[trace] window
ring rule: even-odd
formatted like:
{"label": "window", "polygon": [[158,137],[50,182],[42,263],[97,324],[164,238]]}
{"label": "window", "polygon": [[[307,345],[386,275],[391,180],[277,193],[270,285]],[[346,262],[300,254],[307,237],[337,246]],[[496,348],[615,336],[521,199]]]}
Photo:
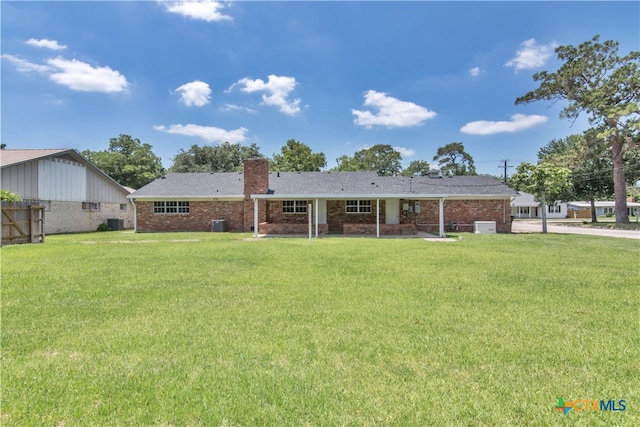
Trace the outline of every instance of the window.
{"label": "window", "polygon": [[612,207],[605,207],[603,210],[604,214],[614,214],[614,208]]}
{"label": "window", "polygon": [[371,204],[371,200],[346,200],[346,213],[371,213],[372,211]]}
{"label": "window", "polygon": [[180,214],[189,213],[189,201],[155,201],[154,204],[154,214]]}
{"label": "window", "polygon": [[99,211],[100,209],[100,203],[88,202],[83,202],[82,205],[82,210],[89,211]]}
{"label": "window", "polygon": [[548,205],[548,213],[561,213],[561,206],[558,204],[554,204],[552,205]]}
{"label": "window", "polygon": [[307,201],[303,200],[290,200],[288,201],[283,201],[282,208],[283,213],[290,214],[302,214],[307,213]]}
{"label": "window", "polygon": [[120,211],[126,211],[127,209],[127,204],[125,203],[121,204],[120,205]]}
{"label": "window", "polygon": [[530,208],[528,207],[519,207],[519,215],[529,215],[530,211]]}

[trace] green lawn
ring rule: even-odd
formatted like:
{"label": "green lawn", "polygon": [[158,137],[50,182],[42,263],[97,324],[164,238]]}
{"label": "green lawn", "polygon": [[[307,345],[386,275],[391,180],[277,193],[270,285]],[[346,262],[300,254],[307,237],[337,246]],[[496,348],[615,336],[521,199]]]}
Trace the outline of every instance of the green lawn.
{"label": "green lawn", "polygon": [[[25,426],[152,425],[274,426],[393,425],[640,425],[640,244],[637,240],[560,235],[459,235],[463,239],[448,243],[410,239],[324,238],[309,243],[307,239],[251,239],[249,234],[186,233],[174,234],[140,234],[113,232],[48,237],[45,244],[2,247],[1,424]],[[626,400],[626,411],[577,412],[565,415],[553,409],[559,399]]]}

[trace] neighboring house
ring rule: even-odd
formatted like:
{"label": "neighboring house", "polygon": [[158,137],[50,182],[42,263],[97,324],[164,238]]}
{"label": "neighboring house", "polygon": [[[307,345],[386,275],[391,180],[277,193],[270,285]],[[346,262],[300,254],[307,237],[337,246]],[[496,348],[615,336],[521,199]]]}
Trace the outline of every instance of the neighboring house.
{"label": "neighboring house", "polygon": [[[569,212],[568,213],[569,218],[591,218],[591,203],[588,201],[573,201],[568,203]],[[594,203],[596,212],[596,216],[604,216],[608,214],[615,216],[615,201],[595,201]],[[634,216],[636,211],[640,215],[640,203],[627,201],[628,216]]]}
{"label": "neighboring house", "polygon": [[444,178],[438,175],[406,177],[379,176],[374,172],[269,172],[268,160],[253,158],[245,161],[243,173],[169,173],[129,195],[135,206],[135,230],[141,232],[168,231],[209,231],[217,223],[218,230],[239,231],[267,234],[308,233],[310,213],[314,235],[327,234],[384,235],[413,234],[419,231],[437,232],[441,235],[450,230],[473,231],[475,221],[495,221],[497,232],[510,232],[511,223],[509,202],[517,193],[491,176],[460,176]]}
{"label": "neighboring house", "polygon": [[1,175],[1,188],[16,193],[25,201],[31,201],[45,206],[44,230],[46,234],[95,231],[99,225],[109,219],[116,220],[112,222],[127,228],[133,228],[134,216],[132,206],[127,197],[131,193],[80,155],[77,151],[70,149],[2,149],[0,153]]}
{"label": "neighboring house", "polygon": [[[523,192],[518,192],[518,194],[511,202],[511,215],[515,218],[542,218],[542,213],[540,203],[536,201],[534,195]],[[555,203],[546,205],[546,218],[567,218],[567,203],[556,202]]]}

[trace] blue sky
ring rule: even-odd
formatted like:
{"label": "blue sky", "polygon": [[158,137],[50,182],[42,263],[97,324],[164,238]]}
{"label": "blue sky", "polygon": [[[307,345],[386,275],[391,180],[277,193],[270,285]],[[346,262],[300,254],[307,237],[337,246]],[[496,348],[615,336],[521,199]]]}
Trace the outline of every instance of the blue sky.
{"label": "blue sky", "polygon": [[619,41],[621,55],[640,48],[640,2],[210,2],[118,1],[102,2],[1,2],[1,140],[10,148],[65,148],[107,150],[109,139],[123,133],[150,144],[167,168],[180,149],[229,141],[246,145],[256,143],[269,158],[292,138],[326,154],[329,168],[336,165],[335,158],[378,144],[390,144],[402,153],[405,167],[411,160],[432,160],[439,146],[461,141],[475,160],[478,172],[499,175],[503,158],[516,167],[521,161],[535,162],[538,149],[553,139],[579,133],[589,126],[585,116],[572,123],[557,116],[563,105],[540,102],[517,106],[514,99],[537,87],[531,75],[542,70],[555,71],[559,65],[553,50],[557,45],[578,44],[595,36]]}

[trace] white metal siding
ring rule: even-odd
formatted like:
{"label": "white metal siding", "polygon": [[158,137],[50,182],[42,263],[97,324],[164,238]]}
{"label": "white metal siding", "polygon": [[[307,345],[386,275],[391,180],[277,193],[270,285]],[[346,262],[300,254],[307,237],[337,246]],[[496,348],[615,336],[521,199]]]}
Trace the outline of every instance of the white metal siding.
{"label": "white metal siding", "polygon": [[38,171],[33,162],[29,162],[23,164],[7,167],[2,169],[1,182],[2,189],[8,190],[17,194],[24,199],[38,199],[38,186],[37,188]]}
{"label": "white metal siding", "polygon": [[87,176],[86,168],[81,164],[67,160],[57,159],[43,159],[38,161],[38,178],[39,198],[43,200],[70,201],[86,201]]}
{"label": "white metal siding", "polygon": [[127,194],[110,180],[93,170],[89,169],[87,173],[87,181],[86,201],[108,203],[129,203],[128,199],[126,199]]}

